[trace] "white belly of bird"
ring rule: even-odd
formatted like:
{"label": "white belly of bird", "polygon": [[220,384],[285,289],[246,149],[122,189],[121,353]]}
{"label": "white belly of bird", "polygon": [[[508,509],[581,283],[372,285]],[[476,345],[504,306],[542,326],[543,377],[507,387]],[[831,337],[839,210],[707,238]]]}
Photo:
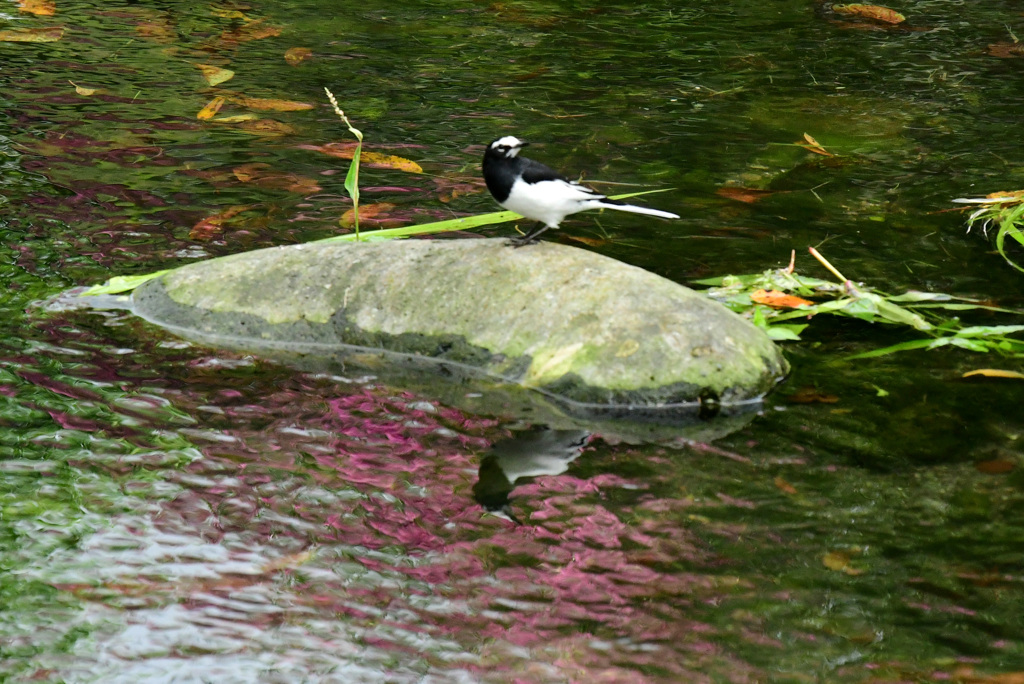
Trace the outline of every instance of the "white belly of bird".
{"label": "white belly of bird", "polygon": [[556,227],[566,216],[577,212],[600,207],[600,200],[595,198],[595,193],[584,187],[563,181],[542,181],[531,185],[518,179],[513,186],[508,197],[502,206],[527,218],[539,221],[552,228]]}

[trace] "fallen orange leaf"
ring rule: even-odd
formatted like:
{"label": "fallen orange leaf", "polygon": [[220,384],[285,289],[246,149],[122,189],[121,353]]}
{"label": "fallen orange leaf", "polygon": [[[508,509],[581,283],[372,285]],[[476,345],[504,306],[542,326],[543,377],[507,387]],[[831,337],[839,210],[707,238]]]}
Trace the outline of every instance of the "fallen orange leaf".
{"label": "fallen orange leaf", "polygon": [[55,42],[60,40],[63,36],[64,28],[60,27],[53,27],[49,28],[38,28],[22,29],[0,30],[0,42],[29,42],[36,43]]}
{"label": "fallen orange leaf", "polygon": [[197,63],[195,66],[200,69],[205,79],[212,87],[232,79],[235,73],[231,70],[215,66]]}
{"label": "fallen orange leaf", "polygon": [[[383,202],[367,205],[360,205],[358,212],[360,222],[374,222],[378,223],[386,219],[385,215],[397,206],[392,203]],[[355,209],[350,209],[343,214],[339,222],[343,227],[350,227],[354,226],[355,220]]]}
{"label": "fallen orange leaf", "polygon": [[774,290],[768,291],[763,289],[759,289],[751,294],[751,300],[757,303],[764,304],[776,308],[798,308],[801,306],[813,306],[814,302],[779,291]]}
{"label": "fallen orange leaf", "polygon": [[285,61],[291,66],[296,66],[312,56],[312,49],[301,47],[288,48],[284,54]]}
{"label": "fallen orange leaf", "polygon": [[232,102],[241,106],[260,111],[297,111],[313,109],[314,105],[301,102],[277,99],[257,98],[242,95],[230,97]]}
{"label": "fallen orange leaf", "polygon": [[25,12],[31,13],[40,16],[51,16],[55,14],[56,8],[54,0],[19,0],[19,10]]}
{"label": "fallen orange leaf", "polygon": [[193,226],[188,237],[195,240],[207,240],[212,238],[216,234],[222,232],[224,223],[238,214],[248,210],[259,205],[234,205],[223,211],[205,218],[200,221]]}
{"label": "fallen orange leaf", "polygon": [[207,120],[213,118],[225,103],[225,97],[216,97],[201,109],[197,115],[198,120]]}
{"label": "fallen orange leaf", "polygon": [[810,135],[805,132],[803,136],[805,142],[797,142],[795,144],[814,153],[830,157],[834,155],[828,151]]}
{"label": "fallen orange leaf", "polygon": [[892,24],[898,24],[906,21],[905,16],[891,9],[875,5],[859,4],[849,4],[847,5],[833,5],[832,10],[837,13],[852,16],[856,16]]}

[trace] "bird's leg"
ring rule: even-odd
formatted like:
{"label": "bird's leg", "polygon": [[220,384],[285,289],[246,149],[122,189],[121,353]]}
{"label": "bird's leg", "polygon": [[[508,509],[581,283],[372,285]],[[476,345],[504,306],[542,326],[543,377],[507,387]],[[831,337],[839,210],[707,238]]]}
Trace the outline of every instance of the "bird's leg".
{"label": "bird's leg", "polygon": [[542,223],[538,223],[536,227],[523,236],[511,238],[509,242],[512,246],[517,248],[537,241],[540,234],[550,227]]}

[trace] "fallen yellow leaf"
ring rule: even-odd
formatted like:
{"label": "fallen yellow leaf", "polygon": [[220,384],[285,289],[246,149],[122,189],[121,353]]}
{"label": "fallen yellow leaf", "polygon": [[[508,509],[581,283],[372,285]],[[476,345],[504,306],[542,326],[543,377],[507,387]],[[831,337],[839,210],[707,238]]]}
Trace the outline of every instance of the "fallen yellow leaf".
{"label": "fallen yellow leaf", "polygon": [[51,16],[55,14],[56,8],[54,0],[19,0],[18,6],[20,11],[31,13],[40,16]]}
{"label": "fallen yellow leaf", "polygon": [[197,118],[201,120],[208,120],[214,117],[224,104],[226,99],[223,97],[216,97],[201,109],[197,115]]}
{"label": "fallen yellow leaf", "polygon": [[215,86],[233,78],[234,74],[232,70],[210,65],[202,64],[195,64],[196,67],[200,69],[205,79],[211,86]]}
{"label": "fallen yellow leaf", "polygon": [[76,92],[80,95],[88,97],[96,93],[97,91],[96,89],[80,86],[69,80],[68,82],[75,87]]}
{"label": "fallen yellow leaf", "polygon": [[1013,371],[997,369],[977,369],[979,370],[970,371],[963,374],[962,378],[977,377],[986,377],[1024,380],[1024,373]]}
{"label": "fallen yellow leaf", "polygon": [[387,155],[363,150],[361,154],[361,163],[371,166],[383,167],[411,173],[423,173],[422,167],[415,162],[404,158],[393,155]]}
{"label": "fallen yellow leaf", "polygon": [[258,119],[258,115],[251,113],[243,113],[243,114],[221,117],[217,117],[211,120],[212,122],[228,124],[231,123],[239,123],[245,121],[250,121]]}

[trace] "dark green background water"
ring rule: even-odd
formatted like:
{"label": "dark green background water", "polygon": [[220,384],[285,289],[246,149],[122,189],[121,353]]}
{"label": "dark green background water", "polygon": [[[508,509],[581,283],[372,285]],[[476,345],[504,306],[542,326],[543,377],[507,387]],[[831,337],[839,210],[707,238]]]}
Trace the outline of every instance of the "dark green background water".
{"label": "dark green background water", "polygon": [[[418,222],[494,210],[477,180],[482,145],[504,133],[533,141],[532,156],[587,179],[673,187],[648,203],[684,217],[668,224],[625,214],[578,215],[551,238],[594,249],[681,282],[784,265],[796,249],[800,272],[827,278],[805,249],[815,245],[848,276],[884,290],[937,290],[1020,308],[1021,279],[978,233],[967,234],[949,199],[1024,187],[1024,151],[1019,136],[1024,58],[997,58],[987,48],[1024,32],[1018,3],[905,2],[906,25],[887,28],[846,19],[813,2],[575,3],[90,3],[59,0],[53,18],[0,9],[1,28],[64,26],[62,41],[44,44],[0,43],[0,498],[0,677],[13,681],[629,681],[975,681],[1024,669],[1021,383],[965,383],[960,374],[982,366],[1022,370],[1021,361],[946,349],[851,363],[846,356],[909,338],[910,332],[815,320],[803,342],[786,347],[795,373],[748,427],[707,447],[630,446],[595,437],[565,474],[520,481],[511,503],[523,526],[484,513],[471,496],[481,456],[520,425],[464,412],[368,378],[303,374],[246,357],[189,346],[120,312],[75,312],[47,302],[66,288],[254,248],[309,240],[340,232],[346,162],[303,147],[351,139],[322,97],[330,86],[372,150],[416,160],[426,174],[363,168],[363,203],[393,202],[392,218]],[[222,91],[315,103],[314,111],[259,113],[293,129],[276,137],[195,119],[200,108]],[[199,220],[238,205],[252,205],[213,234],[192,231]],[[776,191],[752,205],[715,194],[728,185]],[[235,78],[212,90],[195,63],[232,68]],[[827,159],[793,146],[806,132],[839,156]],[[243,183],[234,170],[255,162],[278,179]],[[808,386],[838,402],[797,404],[786,397]],[[309,47],[314,56],[294,67],[283,60],[291,47]],[[319,191],[289,191],[298,176],[315,180]],[[79,96],[68,80],[100,92]],[[249,40],[269,25],[279,34]]]}

